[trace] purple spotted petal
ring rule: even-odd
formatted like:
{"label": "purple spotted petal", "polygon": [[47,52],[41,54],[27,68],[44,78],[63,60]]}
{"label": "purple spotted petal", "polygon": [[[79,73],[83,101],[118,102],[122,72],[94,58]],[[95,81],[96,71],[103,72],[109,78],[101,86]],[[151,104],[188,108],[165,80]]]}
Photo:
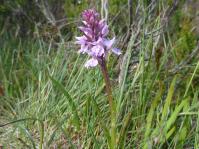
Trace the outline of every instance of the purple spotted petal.
{"label": "purple spotted petal", "polygon": [[103,53],[105,52],[103,46],[97,45],[95,46],[93,46],[91,50],[92,54],[91,52],[91,55],[96,57],[100,57],[105,54]]}
{"label": "purple spotted petal", "polygon": [[99,27],[101,27],[101,29],[104,25],[106,21],[104,20],[106,19],[101,19],[99,22]]}
{"label": "purple spotted petal", "polygon": [[74,43],[82,45],[83,43],[83,45],[87,42],[87,38],[84,36],[80,36],[82,37],[76,37],[77,41]]}
{"label": "purple spotted petal", "polygon": [[85,67],[88,68],[97,66],[98,62],[96,59],[92,58],[85,63]]}
{"label": "purple spotted petal", "polygon": [[113,46],[113,44],[115,41],[115,36],[114,38],[110,40],[106,40],[105,39],[104,44],[108,50],[109,49]]}
{"label": "purple spotted petal", "polygon": [[81,45],[81,49],[77,52],[82,53],[86,53],[88,50],[88,45]]}
{"label": "purple spotted petal", "polygon": [[101,31],[106,24],[107,26],[105,19],[101,19],[103,20],[100,20],[97,27],[98,27]]}
{"label": "purple spotted petal", "polygon": [[103,37],[107,36],[109,31],[108,28],[108,24],[107,26],[106,23],[102,29],[101,33]]}
{"label": "purple spotted petal", "polygon": [[97,45],[104,46],[104,42],[106,40],[100,37],[99,38],[96,42],[93,42],[93,45]]}
{"label": "purple spotted petal", "polygon": [[81,22],[85,25],[88,25],[87,21],[83,21]]}
{"label": "purple spotted petal", "polygon": [[93,36],[90,34],[92,34],[92,30],[90,28],[86,27],[79,27],[79,29],[87,35],[89,36]]}
{"label": "purple spotted petal", "polygon": [[121,54],[121,50],[117,48],[112,48],[112,52],[117,55],[120,55]]}

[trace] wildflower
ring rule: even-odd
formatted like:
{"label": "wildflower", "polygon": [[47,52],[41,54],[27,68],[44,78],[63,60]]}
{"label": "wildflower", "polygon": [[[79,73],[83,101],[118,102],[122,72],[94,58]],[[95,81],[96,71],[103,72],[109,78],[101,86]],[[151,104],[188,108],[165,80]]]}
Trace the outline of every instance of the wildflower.
{"label": "wildflower", "polygon": [[92,57],[85,63],[85,67],[89,68],[90,67],[94,67],[96,66],[105,59],[106,59],[107,55],[108,54],[110,50],[114,53],[118,55],[122,54],[118,48],[113,48],[113,45],[115,41],[115,37],[112,39],[111,40],[107,39],[107,36],[109,32],[107,23],[106,22],[104,19],[100,19],[99,13],[98,13],[93,9],[88,9],[90,10],[85,10],[82,14],[83,24],[84,25],[79,27],[80,30],[83,34],[84,35],[80,37],[76,37],[77,41],[75,42],[80,45],[81,45],[79,52],[84,54],[85,53]]}

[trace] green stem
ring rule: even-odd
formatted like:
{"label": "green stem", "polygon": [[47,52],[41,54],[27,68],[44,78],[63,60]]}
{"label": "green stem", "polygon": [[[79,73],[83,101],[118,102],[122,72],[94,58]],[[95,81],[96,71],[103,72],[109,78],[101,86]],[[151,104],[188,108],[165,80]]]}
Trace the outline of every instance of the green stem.
{"label": "green stem", "polygon": [[42,121],[40,121],[40,126],[41,124],[40,129],[40,140],[39,149],[43,149],[43,145],[44,137],[44,125]]}
{"label": "green stem", "polygon": [[109,105],[111,116],[111,133],[110,131],[111,136],[111,140],[110,149],[115,149],[116,147],[115,148],[116,144],[116,109],[112,94],[111,84],[110,81],[107,69],[105,60],[103,58],[102,61],[100,63],[101,70],[103,75],[106,86],[106,90],[108,97]]}

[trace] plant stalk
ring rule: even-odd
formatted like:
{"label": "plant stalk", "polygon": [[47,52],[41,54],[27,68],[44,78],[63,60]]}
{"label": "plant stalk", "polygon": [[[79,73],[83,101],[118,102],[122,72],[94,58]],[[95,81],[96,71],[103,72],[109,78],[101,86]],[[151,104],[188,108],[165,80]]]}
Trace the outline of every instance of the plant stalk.
{"label": "plant stalk", "polygon": [[108,97],[109,106],[111,115],[111,133],[110,131],[111,139],[111,143],[110,147],[111,149],[115,149],[116,148],[115,144],[116,146],[116,109],[114,99],[113,101],[112,90],[111,85],[107,69],[105,59],[102,59],[102,61],[100,61],[100,66],[104,79],[106,87],[106,90]]}

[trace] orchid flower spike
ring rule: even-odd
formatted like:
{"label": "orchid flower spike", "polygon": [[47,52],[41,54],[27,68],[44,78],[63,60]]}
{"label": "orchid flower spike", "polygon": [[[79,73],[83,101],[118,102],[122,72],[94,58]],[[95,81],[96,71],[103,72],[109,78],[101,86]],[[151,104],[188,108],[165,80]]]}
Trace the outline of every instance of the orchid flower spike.
{"label": "orchid flower spike", "polygon": [[87,9],[89,10],[85,10],[82,14],[82,19],[83,25],[79,27],[80,30],[83,34],[84,35],[80,37],[76,37],[77,41],[75,42],[81,46],[79,52],[84,54],[85,53],[92,57],[85,63],[85,67],[90,68],[88,67],[93,67],[97,66],[99,62],[106,58],[110,50],[117,55],[120,55],[121,53],[120,49],[112,47],[115,41],[115,37],[112,39],[107,39],[108,32],[109,32],[107,23],[106,22],[104,19],[100,19],[100,17],[99,13],[96,12],[95,9]]}

